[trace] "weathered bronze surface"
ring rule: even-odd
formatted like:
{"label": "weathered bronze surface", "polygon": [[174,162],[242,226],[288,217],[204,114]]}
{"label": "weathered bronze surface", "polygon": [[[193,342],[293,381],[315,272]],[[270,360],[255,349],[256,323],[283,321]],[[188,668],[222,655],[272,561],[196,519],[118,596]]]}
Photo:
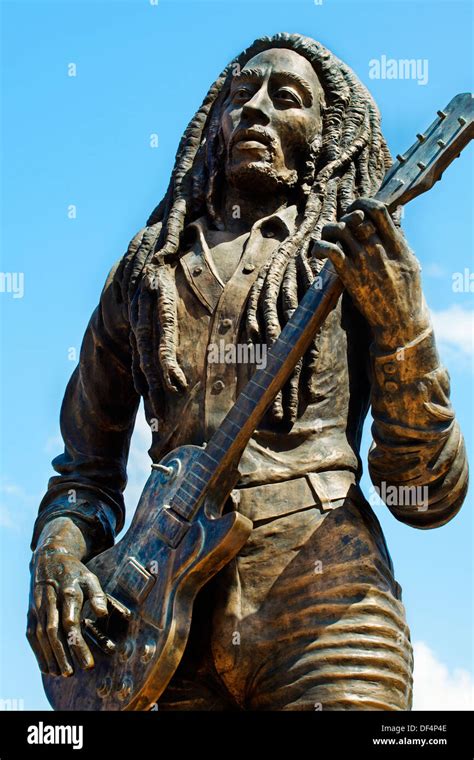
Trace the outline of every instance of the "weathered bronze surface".
{"label": "weathered bronze surface", "polygon": [[[411,709],[412,653],[401,593],[379,523],[360,490],[360,435],[369,404],[372,408],[374,444],[369,454],[370,476],[396,518],[419,529],[443,525],[459,511],[467,488],[467,465],[462,437],[449,400],[449,377],[440,363],[421,288],[419,266],[386,204],[373,198],[392,161],[380,130],[379,114],[370,96],[348,67],[312,39],[283,34],[257,41],[228,66],[211,89],[182,139],[168,193],[111,272],[85,334],[80,362],[69,383],[60,416],[66,451],[53,462],[58,475],[51,479],[34,528],[28,636],[47,684],[94,664],[92,653],[114,645],[100,631],[99,619],[127,613],[103,593],[97,577],[85,564],[111,546],[124,521],[123,493],[130,437],[141,396],[154,437],[150,455],[155,463],[176,447],[213,441],[227,413],[294,311],[328,257],[346,289],[253,433],[239,463],[240,476],[233,493],[238,513],[254,522],[248,541],[197,594],[185,654],[159,701],[159,709],[210,710]],[[137,674],[144,669],[143,654],[132,657],[134,630],[120,657],[131,664],[117,694],[127,710],[127,699]],[[131,562],[127,578],[137,595],[148,592],[148,576]],[[89,703],[89,709],[120,709],[102,684],[104,707]],[[90,625],[86,640],[80,627],[83,600]],[[108,552],[89,563],[99,568]],[[160,579],[160,567],[145,570]]]}

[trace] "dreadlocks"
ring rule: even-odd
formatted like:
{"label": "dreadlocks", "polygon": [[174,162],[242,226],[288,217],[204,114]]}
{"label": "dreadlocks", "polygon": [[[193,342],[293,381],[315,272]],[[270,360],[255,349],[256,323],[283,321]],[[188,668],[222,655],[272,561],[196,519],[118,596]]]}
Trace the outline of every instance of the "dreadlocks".
{"label": "dreadlocks", "polygon": [[[276,250],[260,271],[249,296],[244,317],[248,340],[272,345],[323,264],[309,255],[312,241],[320,239],[323,225],[336,220],[357,197],[374,195],[392,161],[381,132],[379,112],[369,93],[349,68],[318,42],[296,34],[282,33],[258,39],[227,66],[210,89],[199,110],[189,124],[180,143],[167,193],[150,217],[144,231],[133,240],[124,259],[123,297],[129,307],[133,356],[133,379],[138,392],[148,395],[154,413],[158,416],[162,384],[176,393],[186,389],[186,379],[178,363],[176,353],[178,334],[175,271],[179,258],[180,237],[186,224],[206,212],[214,222],[219,219],[215,204],[216,186],[225,160],[220,130],[222,108],[228,96],[233,75],[258,53],[271,48],[286,48],[299,53],[312,64],[324,92],[322,107],[322,140],[311,148],[300,187],[303,196],[301,224]],[[294,422],[298,413],[301,378],[305,369],[305,391],[313,401],[317,392],[311,383],[318,350],[317,338],[295,369],[284,390],[277,395],[271,410],[274,419]]]}

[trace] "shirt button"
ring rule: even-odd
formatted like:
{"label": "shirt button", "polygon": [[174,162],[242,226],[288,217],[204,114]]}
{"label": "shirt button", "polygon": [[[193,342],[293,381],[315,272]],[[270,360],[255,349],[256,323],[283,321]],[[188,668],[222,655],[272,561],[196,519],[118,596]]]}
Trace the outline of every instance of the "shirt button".
{"label": "shirt button", "polygon": [[383,367],[384,372],[388,374],[394,374],[396,371],[396,364],[393,362],[392,362],[385,364]]}
{"label": "shirt button", "polygon": [[244,273],[250,273],[254,271],[256,267],[255,266],[255,265],[251,263],[248,263],[244,265],[243,270]]}
{"label": "shirt button", "polygon": [[387,391],[391,393],[397,392],[398,388],[398,384],[392,381],[387,381],[384,386]]}
{"label": "shirt button", "polygon": [[215,392],[219,393],[224,389],[225,385],[223,381],[222,380],[218,380],[214,382],[212,387]]}
{"label": "shirt button", "polygon": [[229,318],[224,318],[220,323],[220,328],[222,332],[224,332],[228,330],[232,325],[232,320]]}
{"label": "shirt button", "polygon": [[196,266],[193,271],[193,275],[196,276],[200,275],[202,272],[203,271],[201,266]]}

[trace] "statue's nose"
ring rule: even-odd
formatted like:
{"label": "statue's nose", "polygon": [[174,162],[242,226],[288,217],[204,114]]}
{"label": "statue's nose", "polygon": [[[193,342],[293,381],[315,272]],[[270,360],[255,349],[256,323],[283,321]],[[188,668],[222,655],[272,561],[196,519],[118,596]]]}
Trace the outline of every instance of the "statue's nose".
{"label": "statue's nose", "polygon": [[242,110],[242,116],[250,121],[264,125],[268,124],[270,121],[270,114],[271,102],[266,87],[262,86],[253,96],[250,100],[245,103]]}

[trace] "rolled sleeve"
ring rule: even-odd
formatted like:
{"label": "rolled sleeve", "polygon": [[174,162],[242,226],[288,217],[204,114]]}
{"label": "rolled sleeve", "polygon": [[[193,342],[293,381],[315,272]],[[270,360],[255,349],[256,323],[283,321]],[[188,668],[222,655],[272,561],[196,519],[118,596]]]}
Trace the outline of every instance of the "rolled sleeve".
{"label": "rolled sleeve", "polygon": [[464,441],[450,401],[450,376],[440,362],[432,329],[430,325],[426,330],[410,343],[389,354],[380,352],[374,344],[371,349],[372,383],[371,405],[374,420],[372,428],[373,442],[369,455],[369,470],[372,481],[381,497],[397,519],[415,527],[430,528],[439,526],[449,521],[461,507],[467,489],[468,471]]}

